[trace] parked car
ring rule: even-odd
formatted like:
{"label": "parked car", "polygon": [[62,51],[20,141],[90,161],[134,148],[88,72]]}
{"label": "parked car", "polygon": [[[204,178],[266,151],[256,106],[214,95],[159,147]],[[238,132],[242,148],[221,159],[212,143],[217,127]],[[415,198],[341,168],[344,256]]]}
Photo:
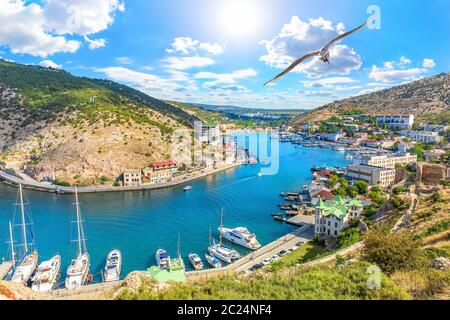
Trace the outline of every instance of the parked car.
{"label": "parked car", "polygon": [[296,246],[299,247],[303,245],[304,243],[305,242],[301,241],[297,243]]}
{"label": "parked car", "polygon": [[266,266],[270,264],[271,263],[271,259],[270,258],[266,258],[266,260],[265,258],[261,264],[264,266]]}
{"label": "parked car", "polygon": [[287,253],[288,255],[288,251],[284,250],[282,250],[277,254],[281,257],[282,257],[286,255]]}
{"label": "parked car", "polygon": [[275,255],[272,256],[271,260],[272,262],[276,261],[280,259],[280,256],[279,256],[275,254]]}
{"label": "parked car", "polygon": [[288,250],[292,252],[293,252],[299,249],[299,247],[295,245],[295,246],[292,247]]}

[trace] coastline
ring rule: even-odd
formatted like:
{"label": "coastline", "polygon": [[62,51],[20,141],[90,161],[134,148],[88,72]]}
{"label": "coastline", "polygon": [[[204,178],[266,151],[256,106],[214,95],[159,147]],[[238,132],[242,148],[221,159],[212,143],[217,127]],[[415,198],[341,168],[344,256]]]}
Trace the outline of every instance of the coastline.
{"label": "coastline", "polygon": [[[228,165],[199,174],[194,176],[188,177],[186,179],[159,184],[146,185],[142,185],[138,187],[129,187],[121,186],[117,187],[111,186],[101,186],[79,187],[77,189],[78,193],[90,193],[113,192],[141,191],[163,189],[185,184],[192,181],[217,173],[240,166],[243,163],[233,163],[235,164]],[[20,183],[23,188],[36,191],[63,194],[75,194],[75,188],[37,182],[26,181],[17,177],[0,170],[0,182],[17,188]]]}

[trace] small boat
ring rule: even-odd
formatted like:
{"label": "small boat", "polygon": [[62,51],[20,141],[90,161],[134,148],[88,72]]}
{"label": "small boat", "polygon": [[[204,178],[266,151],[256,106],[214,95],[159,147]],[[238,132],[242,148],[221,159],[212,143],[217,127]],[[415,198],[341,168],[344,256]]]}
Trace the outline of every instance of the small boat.
{"label": "small boat", "polygon": [[188,258],[191,264],[195,270],[203,270],[204,268],[203,262],[202,261],[198,254],[194,253],[190,253],[188,256]]}
{"label": "small boat", "polygon": [[33,281],[32,288],[33,291],[42,292],[48,292],[56,288],[58,281],[60,273],[61,265],[61,256],[57,255],[47,261],[45,261],[40,264],[36,273],[32,280]]}
{"label": "small boat", "polygon": [[287,193],[285,192],[281,192],[280,195],[280,197],[286,197],[287,195]]}
{"label": "small boat", "polygon": [[277,216],[281,217],[284,215],[281,213],[274,213],[270,214],[274,217]]}
{"label": "small boat", "polygon": [[104,282],[109,282],[116,281],[120,280],[121,267],[122,263],[122,256],[120,251],[118,250],[112,250],[108,255],[106,260],[106,264],[104,272]]}
{"label": "small boat", "polygon": [[258,177],[262,177],[263,174],[260,172],[256,175],[258,175]]}
{"label": "small boat", "polygon": [[83,226],[81,215],[80,204],[78,198],[77,190],[75,187],[75,200],[76,212],[77,222],[76,220],[77,228],[77,257],[72,260],[67,270],[67,276],[65,280],[65,285],[66,289],[73,290],[78,288],[86,284],[89,280],[90,257],[87,251],[86,241]]}
{"label": "small boat", "polygon": [[183,191],[187,192],[192,190],[193,189],[192,186],[185,186],[187,187],[183,188]]}
{"label": "small boat", "polygon": [[207,254],[205,254],[205,257],[210,266],[217,269],[222,267],[222,262],[218,259]]}
{"label": "small boat", "polygon": [[156,261],[159,268],[164,269],[169,269],[170,267],[170,257],[168,253],[163,249],[158,249],[155,256]]}
{"label": "small boat", "polygon": [[280,209],[283,210],[291,210],[292,208],[292,206],[290,205],[283,204],[279,205]]}
{"label": "small boat", "polygon": [[281,216],[274,216],[274,220],[282,222],[286,222],[287,220],[287,219]]}

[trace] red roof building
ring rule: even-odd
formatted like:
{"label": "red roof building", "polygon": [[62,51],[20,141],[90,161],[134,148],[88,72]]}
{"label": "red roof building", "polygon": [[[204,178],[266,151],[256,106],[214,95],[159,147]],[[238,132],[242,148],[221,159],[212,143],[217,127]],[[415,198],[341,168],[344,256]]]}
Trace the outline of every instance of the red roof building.
{"label": "red roof building", "polygon": [[176,161],[166,161],[164,162],[154,162],[151,164],[151,168],[156,169],[170,168],[178,166]]}

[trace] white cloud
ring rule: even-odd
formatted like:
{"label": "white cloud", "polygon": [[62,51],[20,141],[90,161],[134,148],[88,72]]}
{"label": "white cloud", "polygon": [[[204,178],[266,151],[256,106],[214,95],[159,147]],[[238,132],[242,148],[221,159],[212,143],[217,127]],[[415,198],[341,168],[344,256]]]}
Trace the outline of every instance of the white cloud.
{"label": "white cloud", "polygon": [[238,70],[231,73],[224,73],[218,74],[220,73],[206,72],[200,72],[194,75],[194,79],[208,80],[212,80],[214,81],[205,82],[204,86],[208,88],[215,87],[219,84],[235,84],[237,79],[244,79],[256,76],[257,72],[253,69],[245,69],[241,70]]}
{"label": "white cloud", "polygon": [[209,66],[214,64],[216,62],[212,59],[207,57],[193,56],[191,57],[170,57],[162,60],[166,68],[170,70],[186,70],[195,68],[199,68]]}
{"label": "white cloud", "polygon": [[392,69],[380,68],[376,66],[372,66],[372,68],[369,74],[370,78],[376,81],[387,82],[396,82],[401,81],[414,80],[427,71],[421,68],[401,69]]}
{"label": "white cloud", "polygon": [[384,63],[382,68],[374,65],[370,68],[369,78],[379,82],[371,85],[380,87],[380,83],[394,83],[407,82],[417,80],[421,77],[428,71],[427,68],[433,67],[434,62],[433,60],[429,61],[431,59],[424,59],[423,68],[416,67],[412,68],[407,68],[413,61],[403,56],[401,56],[398,62],[394,61],[389,61]]}
{"label": "white cloud", "polygon": [[[0,32],[0,45],[6,46],[14,53],[45,57],[60,52],[72,53],[78,50],[82,44],[80,40],[67,39],[67,36],[85,36],[94,34],[104,30],[114,21],[114,12],[124,10],[123,4],[117,0],[99,0],[95,1],[85,0],[48,0],[41,3],[37,3],[21,0],[0,0],[0,19],[1,23]],[[105,44],[105,39],[87,41],[90,48],[97,48]]]}
{"label": "white cloud", "polygon": [[126,56],[122,57],[119,57],[115,58],[115,60],[117,63],[126,65],[133,64],[134,62],[134,60],[128,57],[124,57]]}
{"label": "white cloud", "polygon": [[219,55],[217,54],[223,53],[224,49],[225,49],[224,46],[218,43],[201,43],[200,46],[200,48],[204,50],[210,54],[215,55]]}
{"label": "white cloud", "polygon": [[345,84],[356,83],[357,81],[351,78],[347,77],[332,77],[330,78],[326,78],[313,81],[302,81],[303,85],[306,87],[331,87],[337,84]]}
{"label": "white cloud", "polygon": [[431,69],[435,67],[436,65],[435,61],[432,59],[425,58],[423,61],[423,67],[429,69]]}
{"label": "white cloud", "polygon": [[[311,19],[307,22],[302,21],[299,17],[294,16],[289,23],[284,25],[278,36],[271,40],[267,41],[261,41],[260,44],[264,45],[268,53],[259,59],[263,61],[268,65],[278,68],[285,68],[295,59],[304,54],[320,49],[329,41],[344,31],[344,26],[341,22],[334,27],[332,22],[323,18]],[[327,74],[349,74],[354,70],[360,70],[362,63],[361,57],[354,50],[345,45],[337,44],[332,47],[330,51],[331,57],[331,65],[326,64],[315,57],[298,66],[295,71],[304,73],[311,77]]]}
{"label": "white cloud", "polygon": [[166,52],[171,53],[181,53],[186,55],[197,52],[197,51],[202,50],[207,53],[213,55],[221,54],[224,50],[224,46],[218,43],[199,42],[199,40],[195,40],[189,37],[178,37],[174,39],[172,44],[172,48],[166,50]]}
{"label": "white cloud", "polygon": [[96,49],[106,46],[106,40],[104,39],[91,39],[87,36],[85,34],[84,39],[88,44],[89,49],[93,50]]}
{"label": "white cloud", "polygon": [[413,62],[409,59],[403,56],[401,57],[400,58],[400,64],[403,65],[408,65],[412,63]]}
{"label": "white cloud", "polygon": [[62,67],[62,65],[59,65],[54,62],[50,60],[44,60],[40,62],[39,65],[44,67],[57,69],[61,69]]}

